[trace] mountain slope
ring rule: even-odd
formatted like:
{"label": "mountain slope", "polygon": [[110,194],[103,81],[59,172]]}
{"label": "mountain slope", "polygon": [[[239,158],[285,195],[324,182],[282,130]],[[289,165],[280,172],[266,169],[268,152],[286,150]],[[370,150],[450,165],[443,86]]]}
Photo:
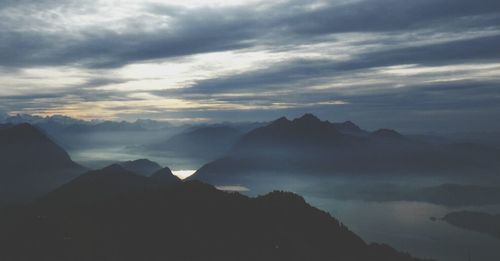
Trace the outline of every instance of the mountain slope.
{"label": "mountain slope", "polygon": [[256,129],[242,136],[225,156],[202,167],[191,179],[198,179],[209,182],[216,182],[225,181],[238,182],[237,177],[243,173],[252,173],[269,171],[278,172],[292,172],[314,174],[410,174],[423,174],[427,173],[440,174],[494,173],[500,169],[499,161],[500,151],[483,146],[468,144],[431,144],[409,138],[393,130],[383,129],[370,133],[349,122],[341,124],[322,121],[313,115],[307,114],[300,118],[292,120],[281,118],[264,127]]}
{"label": "mountain slope", "polygon": [[102,169],[90,171],[78,177],[56,189],[40,200],[40,202],[54,204],[54,202],[62,205],[66,204],[89,203],[97,201],[110,199],[118,195],[125,194],[130,192],[170,185],[181,182],[173,174],[165,172],[168,168],[160,170],[150,177],[146,177],[131,171],[118,164],[115,164]]}
{"label": "mountain slope", "polygon": [[163,183],[168,184],[173,184],[181,182],[181,179],[173,174],[170,168],[166,167],[164,168],[159,170],[154,173],[150,178],[152,180]]}
{"label": "mountain slope", "polygon": [[172,152],[173,155],[178,156],[184,156],[208,159],[214,159],[224,154],[234,143],[238,139],[242,133],[237,129],[232,127],[221,125],[217,125],[215,126],[206,126],[193,128],[179,134],[175,135],[164,142],[158,142],[160,143],[150,145],[149,148],[158,151],[165,151]]}
{"label": "mountain slope", "polygon": [[[369,245],[328,214],[310,206],[300,197],[291,193],[275,192],[256,198],[249,198],[241,195],[222,192],[211,186],[197,182],[186,182],[173,186],[142,189],[118,195],[114,198],[97,199],[89,204],[81,203],[61,190],[51,193],[50,197],[25,208],[0,212],[0,260],[79,260],[83,261],[122,260],[296,260],[395,261],[417,261],[408,255],[399,253],[387,246],[373,244]],[[78,187],[85,195],[92,191],[96,184],[79,181]],[[115,182],[118,178],[128,176],[124,174],[114,177]]]}
{"label": "mountain slope", "polygon": [[28,200],[44,194],[58,186],[70,180],[85,169],[73,162],[67,153],[60,147],[49,139],[39,130],[28,124],[19,124],[21,125],[7,126],[0,128],[0,198],[4,200],[3,204],[14,202],[21,200]]}

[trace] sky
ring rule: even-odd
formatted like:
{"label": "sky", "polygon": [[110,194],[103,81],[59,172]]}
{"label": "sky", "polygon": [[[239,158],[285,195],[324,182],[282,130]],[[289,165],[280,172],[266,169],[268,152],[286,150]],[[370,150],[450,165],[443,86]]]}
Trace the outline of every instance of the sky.
{"label": "sky", "polygon": [[296,117],[308,111],[330,121],[352,120],[366,128],[386,127],[409,131],[500,131],[500,0],[311,0],[307,1],[289,0],[266,1],[254,0],[197,0],[169,1],[149,0],[0,0],[0,114],[65,115],[82,119],[131,120],[145,118],[178,122],[257,121],[271,120],[281,116]]}

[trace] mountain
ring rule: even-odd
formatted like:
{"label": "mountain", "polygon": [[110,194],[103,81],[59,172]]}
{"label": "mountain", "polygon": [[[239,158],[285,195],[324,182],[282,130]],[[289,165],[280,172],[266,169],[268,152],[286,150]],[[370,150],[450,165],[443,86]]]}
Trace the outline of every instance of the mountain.
{"label": "mountain", "polygon": [[64,127],[75,125],[92,125],[94,122],[85,121],[65,116],[59,115],[49,116],[43,117],[26,114],[18,114],[13,116],[8,116],[3,119],[4,124],[5,123],[17,125],[18,124],[27,123],[40,128],[47,131],[48,130],[59,127],[59,128]]}
{"label": "mountain", "polygon": [[90,202],[107,199],[117,195],[149,186],[151,182],[149,178],[139,175],[128,170],[119,165],[115,164],[99,170],[90,171],[76,178],[51,192],[40,201],[52,201],[73,203]]}
{"label": "mountain", "polygon": [[0,260],[48,260],[52,261],[79,260],[83,261],[120,260],[266,260],[334,260],[357,261],[379,260],[390,261],[418,261],[408,255],[398,252],[386,245],[368,244],[330,215],[307,204],[301,197],[291,193],[275,192],[252,199],[236,193],[227,193],[200,182],[186,182],[171,186],[150,187],[121,193],[111,197],[91,199],[87,201],[78,200],[96,192],[106,192],[96,188],[109,188],[115,186],[128,188],[137,181],[141,183],[148,178],[124,172],[116,166],[111,166],[111,174],[95,173],[83,176],[35,203],[27,206],[0,211]]}
{"label": "mountain", "polygon": [[164,142],[158,142],[147,147],[157,151],[168,151],[176,156],[180,156],[200,158],[208,159],[212,160],[224,154],[238,139],[242,134],[238,129],[223,125],[212,125],[210,126],[194,127],[187,130],[170,138]]}
{"label": "mountain", "polygon": [[174,175],[170,169],[171,168],[166,167],[164,168],[159,170],[154,173],[150,178],[150,179],[155,181],[164,183],[168,184],[170,183],[174,184],[180,182],[181,180],[180,178]]}
{"label": "mountain", "polygon": [[77,130],[84,131],[130,131],[153,130],[157,130],[165,128],[172,127],[171,123],[145,119],[139,119],[134,122],[120,121],[85,121],[61,115],[56,115],[43,117],[26,114],[16,114],[18,115],[0,117],[0,119],[3,123],[16,124],[28,123],[44,129],[68,128],[75,131]]}
{"label": "mountain", "polygon": [[86,121],[58,115],[44,117],[22,114],[8,117],[1,122],[8,124],[15,124],[28,123],[43,131],[53,140],[68,151],[76,154],[82,150],[97,149],[106,149],[119,147],[123,148],[125,147],[142,145],[156,142],[157,139],[162,138],[168,134],[177,133],[184,127],[176,127],[167,122],[139,119],[134,122],[120,121],[97,121],[99,120]]}
{"label": "mountain", "polygon": [[29,200],[42,195],[77,176],[80,173],[84,171],[84,168],[73,162],[67,153],[39,130],[29,124],[21,124],[17,125],[3,125],[0,129],[0,200],[4,200],[0,204],[5,204],[20,201]]}
{"label": "mountain", "polygon": [[100,170],[90,171],[65,184],[51,192],[45,197],[38,201],[46,203],[49,202],[52,204],[56,202],[60,204],[92,203],[96,201],[104,200],[112,198],[118,195],[129,193],[129,192],[170,185],[181,181],[174,175],[165,171],[166,169],[159,170],[152,177],[146,177],[133,172],[116,163]]}
{"label": "mountain", "polygon": [[211,124],[204,123],[198,124],[191,126],[191,129],[201,128],[208,127],[227,127],[238,130],[241,133],[246,133],[257,128],[263,127],[269,124],[268,122],[237,122],[223,121],[225,122],[217,123],[209,123]]}
{"label": "mountain", "polygon": [[162,168],[158,163],[151,161],[147,159],[139,159],[137,160],[132,161],[128,161],[117,163],[120,165],[125,169],[127,170],[143,176],[150,176],[154,174],[154,173]]}
{"label": "mountain", "polygon": [[339,123],[332,123],[335,128],[340,132],[345,134],[349,134],[354,135],[364,136],[368,134],[368,132],[362,129],[351,121],[345,121],[347,122]]}
{"label": "mountain", "polygon": [[311,114],[306,114],[300,118],[289,120],[283,117],[264,127],[258,128],[242,136],[224,156],[203,166],[191,179],[198,179],[209,182],[240,182],[240,176],[271,171],[276,172],[318,174],[364,174],[368,175],[381,174],[415,174],[422,175],[429,174],[448,175],[452,174],[457,175],[474,173],[491,174],[500,170],[500,150],[480,145],[468,144],[442,144],[428,143],[405,136],[394,130],[382,129],[372,132],[364,131],[351,122],[340,124],[323,121]]}
{"label": "mountain", "polygon": [[453,212],[446,215],[443,219],[446,222],[457,227],[471,230],[476,231],[487,234],[496,238],[500,240],[500,214],[494,215],[486,213],[469,211],[460,211],[458,212]]}

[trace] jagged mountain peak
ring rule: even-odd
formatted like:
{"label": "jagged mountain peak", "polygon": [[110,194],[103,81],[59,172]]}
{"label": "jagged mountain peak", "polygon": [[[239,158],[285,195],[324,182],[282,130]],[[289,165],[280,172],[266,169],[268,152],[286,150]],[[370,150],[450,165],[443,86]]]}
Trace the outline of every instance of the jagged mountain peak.
{"label": "jagged mountain peak", "polygon": [[318,117],[311,113],[307,113],[305,114],[299,118],[298,118],[293,121],[302,122],[321,122],[321,121]]}
{"label": "jagged mountain peak", "polygon": [[273,121],[271,125],[279,125],[288,124],[292,122],[288,119],[289,118],[284,117],[281,117]]}

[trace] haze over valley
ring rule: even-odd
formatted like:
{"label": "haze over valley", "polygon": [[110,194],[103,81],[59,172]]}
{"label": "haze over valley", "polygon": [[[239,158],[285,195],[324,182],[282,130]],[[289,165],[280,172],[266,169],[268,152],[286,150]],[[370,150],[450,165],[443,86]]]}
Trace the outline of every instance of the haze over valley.
{"label": "haze over valley", "polygon": [[[6,119],[0,131],[4,146],[2,157],[15,165],[10,167],[4,164],[2,184],[9,184],[9,188],[2,189],[4,207],[19,203],[25,204],[48,193],[49,198],[65,191],[73,195],[58,199],[59,204],[66,204],[72,196],[88,202],[100,201],[105,197],[128,194],[138,189],[155,190],[197,180],[207,182],[228,193],[241,193],[253,197],[277,190],[291,191],[304,196],[306,201],[337,216],[356,233],[369,242],[382,242],[418,256],[440,260],[453,260],[459,246],[474,249],[475,255],[483,260],[494,260],[497,255],[495,246],[497,239],[453,227],[438,219],[458,211],[483,211],[487,213],[500,211],[500,187],[492,184],[498,184],[499,150],[493,146],[467,143],[448,137],[442,139],[450,142],[435,142],[385,129],[370,131],[363,129],[352,122],[332,123],[321,120],[310,113],[295,119],[280,118],[270,122],[173,125],[169,123],[152,121],[120,122],[87,122],[64,117],[37,117],[18,115]],[[38,148],[29,154],[24,153],[27,141]],[[21,172],[21,165],[38,166],[36,170],[27,168]],[[76,177],[90,169],[103,169]],[[18,175],[25,175],[24,181],[14,181]],[[43,155],[45,165],[35,165]],[[95,158],[79,157],[87,153]],[[75,163],[68,158],[76,154]],[[40,172],[49,162],[48,170]],[[60,174],[51,178],[50,172]],[[128,177],[121,177],[121,172],[127,173]],[[94,140],[102,142],[81,142]],[[55,189],[65,183],[61,189]]]}
{"label": "haze over valley", "polygon": [[500,253],[500,0],[285,0],[275,1],[253,0],[0,0],[0,261],[137,261],[184,260],[253,261],[257,260],[326,261],[499,261]]}

